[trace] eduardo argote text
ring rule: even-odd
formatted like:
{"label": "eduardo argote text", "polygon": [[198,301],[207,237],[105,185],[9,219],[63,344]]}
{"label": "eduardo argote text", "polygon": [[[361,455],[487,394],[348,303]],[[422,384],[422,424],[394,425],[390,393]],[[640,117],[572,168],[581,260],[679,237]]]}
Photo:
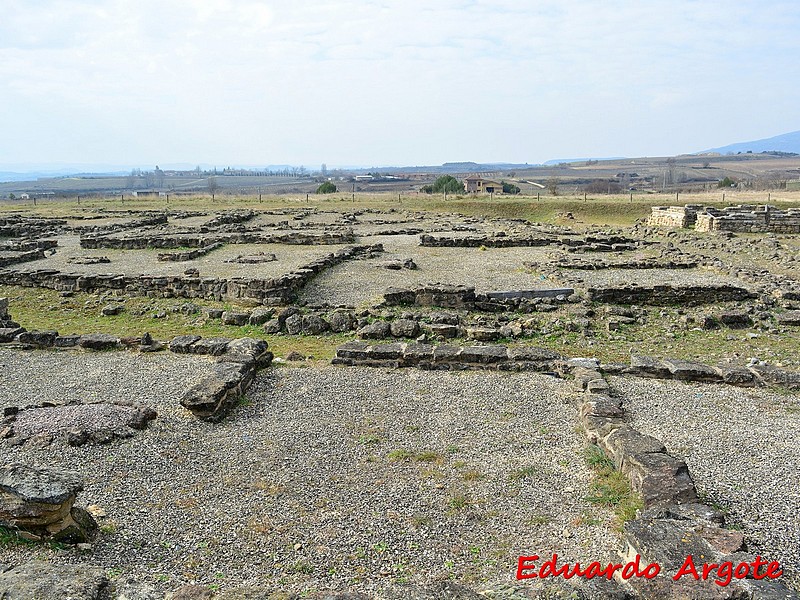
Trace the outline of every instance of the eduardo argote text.
{"label": "eduardo argote text", "polygon": [[[567,579],[575,577],[588,579],[603,578],[610,580],[618,573],[623,580],[634,578],[652,579],[660,574],[663,568],[657,563],[641,564],[641,557],[637,554],[633,560],[626,563],[610,563],[603,565],[598,562],[592,562],[582,568],[580,563],[558,565],[558,554],[554,553],[551,558],[540,562],[539,555],[519,556],[516,576],[518,580],[539,578],[560,577]],[[784,572],[777,561],[767,561],[758,556],[752,562],[741,562],[737,564],[727,561],[716,563],[695,562],[693,555],[688,555],[679,569],[674,573],[664,573],[675,581],[685,578],[691,578],[695,580],[712,580],[721,587],[727,587],[733,579],[778,579]]]}

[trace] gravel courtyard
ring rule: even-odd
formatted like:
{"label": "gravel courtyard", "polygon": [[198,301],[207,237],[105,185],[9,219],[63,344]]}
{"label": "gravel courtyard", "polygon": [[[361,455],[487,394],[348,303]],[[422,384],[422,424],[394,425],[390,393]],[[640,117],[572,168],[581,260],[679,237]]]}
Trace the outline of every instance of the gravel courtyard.
{"label": "gravel courtyard", "polygon": [[102,532],[90,553],[12,546],[0,550],[0,562],[17,563],[38,556],[55,562],[96,563],[121,578],[131,576],[166,590],[188,581],[230,589],[244,584],[287,590],[346,589],[376,590],[395,582],[427,582],[444,576],[485,589],[513,583],[517,555],[558,553],[567,561],[608,560],[618,545],[610,513],[585,501],[591,475],[583,460],[583,444],[564,382],[543,375],[401,371],[323,366],[310,368],[273,367],[261,373],[242,404],[219,426],[199,422],[177,403],[182,389],[209,366],[207,360],[169,355],[147,356],[119,352],[99,354],[2,351],[3,376],[26,384],[3,388],[0,405],[124,397],[153,406],[160,415],[147,429],[130,439],[103,446],[69,447],[61,443],[3,448],[6,459],[73,469],[85,475],[86,487],[78,503],[100,506]]}

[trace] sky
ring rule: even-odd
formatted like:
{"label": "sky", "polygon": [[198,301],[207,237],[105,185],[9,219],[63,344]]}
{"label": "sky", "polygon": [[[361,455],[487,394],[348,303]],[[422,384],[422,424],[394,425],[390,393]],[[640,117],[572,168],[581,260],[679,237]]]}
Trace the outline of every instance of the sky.
{"label": "sky", "polygon": [[0,0],[0,166],[87,164],[143,166],[180,163],[224,166],[286,164],[308,167],[434,165],[456,161],[538,163],[549,159],[621,156],[667,156],[800,130],[800,2],[771,0],[217,0]]}

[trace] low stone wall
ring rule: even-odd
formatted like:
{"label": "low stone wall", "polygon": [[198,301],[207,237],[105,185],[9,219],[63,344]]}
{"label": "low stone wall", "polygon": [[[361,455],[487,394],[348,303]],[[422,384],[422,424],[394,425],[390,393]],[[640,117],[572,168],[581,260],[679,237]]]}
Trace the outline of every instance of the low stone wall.
{"label": "low stone wall", "polygon": [[[248,389],[258,370],[269,366],[273,358],[266,341],[247,338],[228,341],[225,345],[225,352],[218,359],[211,372],[196,383],[185,392],[180,401],[181,405],[201,420],[215,423],[220,421],[226,416]],[[189,346],[199,343],[199,338]]]}
{"label": "low stone wall", "polygon": [[328,245],[351,244],[356,240],[351,230],[317,233],[290,232],[282,233],[272,233],[261,231],[231,232],[225,233],[153,233],[124,236],[114,235],[84,236],[79,239],[81,247],[87,249],[110,248],[115,249],[135,249],[156,248],[171,249],[184,247],[199,248],[217,243],[234,244],[286,244],[309,245]]}
{"label": "low stone wall", "polygon": [[61,219],[50,219],[38,217],[33,217],[14,215],[0,218],[0,237],[29,237],[34,238],[52,234],[56,230],[62,226],[66,225],[66,221]]}
{"label": "low stone wall", "polygon": [[562,246],[571,252],[577,251],[594,252],[626,251],[638,248],[644,242],[617,235],[611,235],[591,234],[584,237],[569,237],[544,234],[533,237],[507,236],[503,235],[454,237],[450,236],[435,236],[423,233],[420,237],[420,246],[435,247],[475,247],[498,248],[521,247],[538,247],[552,245]]}
{"label": "low stone wall", "polygon": [[698,215],[696,227],[696,231],[721,231],[763,233],[800,233],[800,209],[794,209],[780,210],[773,206],[763,205],[759,206],[747,205],[739,205],[721,209],[707,208],[705,213]]}
{"label": "low stone wall", "polygon": [[800,209],[792,208],[783,210],[767,205],[743,205],[729,206],[722,209],[695,204],[681,206],[653,206],[647,224],[651,226],[684,228],[693,227],[700,232],[724,231],[758,233],[800,233]]}
{"label": "low stone wall", "polygon": [[647,221],[647,225],[661,227],[685,228],[694,226],[697,220],[698,213],[703,209],[703,206],[698,204],[690,204],[683,206],[655,206],[651,208],[651,214]]}
{"label": "low stone wall", "polygon": [[[581,365],[571,369],[576,386],[583,393],[579,405],[580,420],[589,441],[598,446],[630,483],[632,489],[642,497],[643,510],[623,527],[624,546],[620,554],[625,561],[659,565],[661,573],[649,578],[634,577],[627,580],[636,597],[645,599],[682,598],[798,598],[795,594],[779,581],[737,577],[725,588],[716,584],[714,576],[698,581],[689,576],[677,580],[673,579],[690,555],[698,566],[713,563],[715,567],[728,561],[732,568],[741,563],[753,563],[757,558],[745,552],[743,531],[725,528],[725,514],[699,500],[695,485],[685,461],[672,455],[658,439],[640,432],[626,424],[623,400],[612,396],[596,365]],[[767,563],[763,560],[761,575]]]}
{"label": "low stone wall", "polygon": [[532,247],[545,246],[559,243],[557,238],[553,237],[529,237],[525,238],[517,237],[491,236],[468,236],[462,237],[440,236],[435,236],[423,233],[420,237],[420,246],[433,247],[476,247],[498,248],[517,247]]}
{"label": "low stone wall", "polygon": [[501,345],[467,346],[463,347],[417,343],[370,344],[362,341],[350,341],[338,347],[332,364],[351,366],[357,365],[395,368],[404,367],[413,367],[432,370],[491,370],[556,372],[563,358],[559,354],[543,348],[531,347],[508,348]]}
{"label": "low stone wall", "polygon": [[503,312],[516,309],[526,302],[535,302],[547,298],[549,302],[566,302],[575,293],[573,288],[496,291],[475,295],[475,287],[444,284],[426,284],[416,289],[390,288],[384,293],[384,303],[388,306],[417,306],[454,308],[492,312]]}
{"label": "low stone wall", "polygon": [[758,363],[746,366],[712,366],[692,361],[670,358],[658,358],[632,354],[629,366],[604,366],[603,371],[652,378],[711,383],[721,383],[743,387],[762,386],[777,386],[800,391],[800,372],[789,371],[763,363]]}
{"label": "low stone wall", "polygon": [[159,276],[108,274],[95,275],[66,273],[55,270],[40,270],[28,271],[0,270],[0,284],[52,289],[62,291],[94,292],[104,290],[110,290],[134,296],[174,298],[203,298],[216,300],[231,299],[252,299],[272,305],[292,302],[301,289],[314,277],[325,269],[344,261],[384,251],[383,247],[378,244],[370,246],[356,246],[345,248],[305,265],[299,269],[274,279],[233,278],[229,279],[205,278],[198,276]]}
{"label": "low stone wall", "polygon": [[184,252],[160,253],[157,256],[157,260],[165,262],[175,262],[190,261],[205,255],[214,250],[222,247],[224,245],[220,242],[218,242],[193,250]]}
{"label": "low stone wall", "polygon": [[699,263],[693,259],[647,258],[622,261],[607,261],[602,259],[590,260],[574,257],[543,263],[527,262],[523,264],[529,268],[538,270],[545,269],[601,270],[608,269],[631,269],[635,270],[656,269],[688,269],[697,268]]}
{"label": "low stone wall", "polygon": [[[676,582],[672,576],[678,572],[689,554],[701,565],[712,562],[719,566],[726,561],[752,563],[757,558],[744,552],[744,534],[740,530],[726,529],[724,514],[700,501],[692,476],[685,461],[669,453],[662,442],[631,427],[626,421],[623,399],[613,397],[597,360],[590,358],[565,359],[553,352],[538,348],[507,349],[501,346],[456,347],[419,344],[389,344],[369,345],[363,342],[350,342],[339,347],[332,362],[339,365],[357,365],[394,368],[409,366],[427,369],[491,369],[544,371],[571,378],[577,393],[579,422],[589,442],[597,446],[630,483],[632,490],[642,497],[643,509],[636,518],[624,524],[621,557],[642,567],[654,563],[660,566],[660,574],[652,577],[617,578],[621,588],[607,597],[635,597],[650,600],[666,598],[797,598],[796,594],[778,581],[736,578],[729,587],[718,587],[713,577],[699,581],[687,576]],[[672,374],[698,373],[704,377],[707,371],[695,365],[672,360]],[[634,357],[631,368],[656,367],[639,357]],[[519,564],[522,573],[526,570],[523,562]]]}
{"label": "low stone wall", "polygon": [[604,287],[600,288],[596,287],[588,288],[587,292],[590,300],[596,302],[615,304],[630,304],[660,306],[672,305],[691,306],[733,301],[739,301],[754,298],[755,294],[744,288],[725,284],[710,285],[676,286],[665,285],[647,286],[628,285]]}
{"label": "low stone wall", "polygon": [[251,221],[255,216],[255,212],[251,210],[234,210],[230,211],[219,213],[212,219],[205,223],[205,227],[213,228],[228,224],[236,224]]}
{"label": "low stone wall", "polygon": [[0,256],[0,267],[8,266],[14,264],[24,263],[45,258],[45,251],[40,249],[36,249],[10,254],[12,255]]}

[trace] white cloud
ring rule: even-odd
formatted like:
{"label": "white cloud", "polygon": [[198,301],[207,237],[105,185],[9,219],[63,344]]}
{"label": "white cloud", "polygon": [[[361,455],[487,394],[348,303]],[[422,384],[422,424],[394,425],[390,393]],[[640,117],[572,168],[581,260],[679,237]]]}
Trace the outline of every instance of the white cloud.
{"label": "white cloud", "polygon": [[[0,30],[0,114],[7,115],[11,136],[47,142],[0,151],[0,162],[23,158],[131,161],[312,162],[376,164],[438,162],[454,159],[536,161],[556,155],[649,154],[695,150],[751,135],[741,130],[743,121],[760,137],[800,127],[798,109],[784,99],[797,97],[800,9],[794,2],[634,1],[547,0],[534,3],[520,0],[361,1],[281,0],[45,0],[38,2],[6,0]],[[734,94],[758,94],[756,105],[732,101]],[[769,84],[780,86],[783,95],[759,92]],[[64,116],[53,140],[52,115]],[[463,127],[471,122],[482,125],[484,136]]]}

